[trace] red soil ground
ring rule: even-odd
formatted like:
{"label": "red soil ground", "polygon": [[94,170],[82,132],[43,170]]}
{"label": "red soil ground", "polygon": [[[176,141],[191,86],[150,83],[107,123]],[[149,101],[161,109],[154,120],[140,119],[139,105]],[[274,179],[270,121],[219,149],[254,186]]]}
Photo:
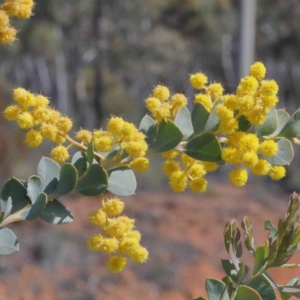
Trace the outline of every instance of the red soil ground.
{"label": "red soil ground", "polygon": [[[123,273],[116,275],[110,274],[105,267],[106,255],[90,252],[85,246],[85,240],[97,230],[86,221],[88,212],[98,208],[99,202],[94,198],[70,198],[62,201],[73,212],[76,221],[70,224],[54,226],[39,221],[16,224],[10,227],[18,236],[21,248],[20,252],[10,256],[0,258],[0,300],[116,300],[190,300],[197,296],[205,296],[205,277],[223,278],[220,259],[228,257],[223,245],[223,229],[227,220],[234,218],[240,223],[244,215],[249,216],[253,223],[256,245],[263,244],[268,232],[264,231],[264,219],[269,219],[277,225],[278,217],[283,217],[289,195],[278,190],[268,191],[260,185],[239,189],[218,184],[213,189],[201,195],[189,194],[152,194],[146,193],[123,199],[126,204],[125,214],[136,219],[136,227],[143,235],[142,244],[148,248],[150,255],[148,262],[141,265],[130,263]],[[290,279],[300,275],[300,270],[276,270],[271,273],[278,283],[284,284]],[[293,260],[300,262],[300,255]],[[249,254],[245,259],[251,263]]]}

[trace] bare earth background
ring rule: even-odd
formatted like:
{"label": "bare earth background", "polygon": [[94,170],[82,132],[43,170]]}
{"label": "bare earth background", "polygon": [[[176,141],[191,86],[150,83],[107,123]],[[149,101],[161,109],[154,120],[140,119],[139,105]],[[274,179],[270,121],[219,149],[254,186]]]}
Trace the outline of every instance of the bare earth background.
{"label": "bare earth background", "polygon": [[[51,300],[163,300],[190,300],[197,296],[205,296],[204,287],[206,277],[223,277],[219,258],[228,258],[223,245],[223,229],[226,221],[233,218],[237,219],[239,223],[246,214],[253,222],[256,245],[262,244],[267,235],[263,228],[265,219],[269,219],[277,225],[278,218],[283,216],[288,200],[289,194],[277,189],[259,184],[240,189],[221,184],[215,184],[209,191],[202,195],[188,194],[176,194],[140,193],[136,196],[122,199],[126,202],[125,214],[136,219],[136,227],[143,233],[142,243],[150,251],[150,258],[146,264],[138,265],[130,263],[122,274],[116,275],[110,274],[105,267],[106,255],[90,252],[85,246],[85,240],[98,230],[87,222],[87,213],[99,207],[98,198],[84,198],[76,197],[63,199],[63,203],[72,211],[76,221],[67,225],[52,226],[40,221],[16,224],[11,227],[18,237],[21,245],[21,251],[11,256],[0,257],[0,300],[30,300],[34,299]],[[279,283],[284,284],[290,279],[299,275],[299,270],[277,270],[271,273]],[[300,260],[299,254],[293,261]],[[251,261],[248,254],[246,260]]]}

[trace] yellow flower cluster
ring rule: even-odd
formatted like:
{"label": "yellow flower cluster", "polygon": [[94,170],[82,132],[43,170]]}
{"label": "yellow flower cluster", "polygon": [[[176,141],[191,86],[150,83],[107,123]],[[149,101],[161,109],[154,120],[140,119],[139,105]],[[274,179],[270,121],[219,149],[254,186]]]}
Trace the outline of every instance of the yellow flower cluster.
{"label": "yellow flower cluster", "polygon": [[58,162],[61,163],[69,158],[68,150],[62,145],[65,141],[68,133],[74,124],[72,122],[68,117],[61,115],[61,113],[49,107],[49,100],[42,95],[35,95],[28,91],[22,88],[16,88],[13,93],[13,98],[16,103],[7,107],[4,112],[5,118],[10,121],[16,121],[20,128],[28,131],[25,138],[26,143],[31,147],[39,147],[45,138],[59,145],[51,151],[52,158]]}
{"label": "yellow flower cluster", "polygon": [[105,131],[101,129],[92,132],[85,130],[80,130],[74,138],[85,144],[93,141],[94,146],[97,151],[102,152],[109,152],[115,149],[119,150],[120,156],[123,150],[124,150],[135,159],[131,162],[131,166],[139,171],[146,171],[149,167],[149,163],[148,159],[144,157],[148,148],[148,146],[145,140],[145,135],[136,128],[134,124],[125,121],[119,117],[111,117],[107,125],[107,130]]}
{"label": "yellow flower cluster", "polygon": [[264,159],[264,157],[272,157],[278,152],[278,144],[272,139],[260,142],[258,137],[254,134],[237,131],[229,137],[227,143],[222,152],[222,158],[226,163],[235,165],[236,169],[230,172],[229,175],[230,181],[237,186],[244,186],[246,183],[248,178],[248,174],[245,167],[249,168],[252,173],[256,175],[269,175],[273,180],[278,180],[285,176],[285,168],[281,166],[272,166],[269,162]]}
{"label": "yellow flower cluster", "polygon": [[154,88],[152,95],[145,100],[146,107],[150,112],[154,119],[158,122],[160,122],[166,119],[171,119],[173,120],[179,110],[187,105],[187,99],[184,94],[178,93],[170,96],[170,92],[167,86],[159,85]]}
{"label": "yellow flower cluster", "polygon": [[223,95],[223,87],[218,83],[214,83],[207,85],[207,79],[205,75],[201,73],[194,74],[190,76],[190,81],[192,86],[197,89],[203,89],[204,91],[195,95],[194,103],[200,103],[210,112],[216,104],[215,111],[220,120],[220,132],[227,134],[231,134],[238,130],[238,118],[244,115],[251,124],[256,125],[260,125],[265,122],[266,116],[270,109],[275,106],[278,101],[277,95],[278,91],[278,84],[273,80],[263,80],[266,73],[266,67],[260,62],[255,62],[250,68],[249,76],[242,78],[237,90],[236,94],[229,94]]}
{"label": "yellow flower cluster", "polygon": [[95,251],[100,251],[111,255],[107,262],[107,267],[111,272],[116,273],[123,271],[127,263],[127,255],[134,263],[144,263],[148,258],[148,250],[140,245],[141,235],[138,231],[134,229],[134,220],[124,216],[120,216],[124,207],[124,203],[117,198],[113,198],[105,201],[102,208],[89,214],[89,221],[94,225],[102,228],[102,233],[94,235],[87,240],[87,245],[90,250]]}
{"label": "yellow flower cluster", "polygon": [[209,162],[204,162],[196,160],[183,153],[181,155],[180,152],[176,150],[171,150],[166,152],[161,155],[167,160],[163,164],[163,169],[166,175],[169,176],[170,182],[171,187],[174,192],[181,192],[185,190],[188,186],[194,192],[204,192],[207,187],[207,181],[203,177],[207,172],[216,170],[218,168],[218,164]]}
{"label": "yellow flower cluster", "polygon": [[34,4],[34,0],[4,0],[4,3],[0,7],[0,44],[11,44],[15,40],[17,32],[15,28],[11,27],[9,17],[15,17],[23,19],[28,19],[32,15],[32,11]]}

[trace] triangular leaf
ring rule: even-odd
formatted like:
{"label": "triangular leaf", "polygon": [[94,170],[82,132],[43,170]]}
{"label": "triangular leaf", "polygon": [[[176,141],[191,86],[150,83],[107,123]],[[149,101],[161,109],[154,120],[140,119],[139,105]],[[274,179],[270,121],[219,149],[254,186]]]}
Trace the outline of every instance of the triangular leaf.
{"label": "triangular leaf", "polygon": [[120,167],[109,171],[108,186],[107,190],[114,194],[118,195],[119,196],[129,196],[134,194],[137,186],[136,179],[133,171],[128,167]]}
{"label": "triangular leaf", "polygon": [[54,192],[53,193],[54,195],[59,196],[65,195],[71,192],[75,188],[77,181],[78,177],[77,172],[75,168],[72,164],[67,163],[62,166],[60,171],[60,175],[58,184]]}
{"label": "triangular leaf", "polygon": [[45,193],[49,195],[50,194],[54,191],[58,183],[59,176],[61,168],[59,164],[49,158],[45,157],[43,157],[40,161],[37,168],[37,175],[41,178],[42,182],[42,189]]}
{"label": "triangular leaf", "polygon": [[210,162],[216,162],[221,161],[221,154],[222,152],[220,144],[217,138],[211,133],[204,133],[202,134],[197,136],[188,141],[184,149],[185,154],[186,154],[191,157],[198,160]]}
{"label": "triangular leaf", "polygon": [[16,252],[19,251],[19,243],[16,236],[15,235],[10,229],[5,228],[0,230],[0,255],[8,255]]}
{"label": "triangular leaf", "polygon": [[152,145],[151,147],[152,151],[157,152],[157,153],[164,152],[170,150],[174,148],[182,141],[183,135],[179,128],[170,120],[166,120],[168,121],[162,121],[158,126],[158,131],[157,136],[155,141]]}
{"label": "triangular leaf", "polygon": [[55,199],[46,204],[44,211],[40,217],[41,219],[48,223],[55,224],[63,224],[72,222],[74,218],[72,214],[65,206]]}
{"label": "triangular leaf", "polygon": [[98,164],[94,164],[89,167],[89,168],[86,173],[77,183],[76,188],[75,186],[75,191],[83,195],[88,196],[95,196],[101,194],[106,191],[108,181],[107,172]]}
{"label": "triangular leaf", "polygon": [[183,140],[187,140],[193,133],[193,127],[191,119],[191,115],[189,111],[185,106],[184,108],[180,109],[177,114],[174,120],[175,125],[180,129],[183,134]]}

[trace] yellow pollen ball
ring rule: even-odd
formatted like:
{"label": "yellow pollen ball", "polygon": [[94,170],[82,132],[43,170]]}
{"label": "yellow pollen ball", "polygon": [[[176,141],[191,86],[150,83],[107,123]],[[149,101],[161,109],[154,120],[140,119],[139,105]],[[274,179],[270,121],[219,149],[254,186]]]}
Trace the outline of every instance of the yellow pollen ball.
{"label": "yellow pollen ball", "polygon": [[163,102],[164,101],[165,101],[169,98],[170,94],[169,90],[166,86],[160,85],[159,85],[155,87],[153,91],[153,97],[157,98],[158,99]]}
{"label": "yellow pollen ball", "polygon": [[139,246],[139,240],[132,237],[131,238],[126,236],[126,237],[121,240],[120,243],[119,247],[119,251],[124,254],[129,254],[129,256],[131,252],[134,248]]}
{"label": "yellow pollen ball", "polygon": [[8,121],[12,121],[17,119],[17,117],[21,110],[19,106],[15,105],[11,105],[7,107],[4,112],[4,116]]}
{"label": "yellow pollen ball", "polygon": [[68,133],[72,127],[73,126],[73,122],[67,117],[61,117],[56,124],[57,127],[59,131],[63,132],[64,133]]}
{"label": "yellow pollen ball", "polygon": [[250,70],[250,75],[254,77],[259,81],[263,79],[265,77],[266,73],[266,68],[263,63],[259,62],[255,62],[255,63],[251,65]]}
{"label": "yellow pollen ball", "polygon": [[258,157],[256,153],[254,152],[248,152],[244,153],[244,154],[242,158],[242,162],[246,167],[253,168],[258,162]]}
{"label": "yellow pollen ball", "polygon": [[148,258],[149,254],[146,248],[144,247],[139,246],[137,247],[133,247],[132,252],[131,250],[130,256],[131,260],[136,263],[144,263]]}
{"label": "yellow pollen ball", "polygon": [[127,262],[126,258],[121,256],[111,256],[107,262],[107,266],[108,270],[112,272],[113,273],[119,273],[123,271],[126,266]]}
{"label": "yellow pollen ball", "polygon": [[228,95],[224,95],[222,98],[223,103],[228,109],[232,110],[236,110],[238,107],[238,99],[237,95],[230,94]]}
{"label": "yellow pollen ball", "polygon": [[241,157],[241,153],[236,148],[229,146],[228,146],[224,148],[222,152],[222,158],[226,163],[231,164],[236,164],[240,163]]}
{"label": "yellow pollen ball", "polygon": [[103,207],[103,211],[110,217],[117,216],[123,211],[124,207],[124,203],[117,198],[113,198],[106,201]]}
{"label": "yellow pollen ball", "polygon": [[33,110],[32,111],[32,115],[34,120],[34,124],[36,125],[40,125],[40,124],[48,122],[48,121],[50,117],[49,109],[45,107],[39,106],[41,107],[37,107]]}
{"label": "yellow pollen ball", "polygon": [[153,97],[148,97],[145,101],[146,108],[153,114],[160,106],[161,105],[161,101],[157,98]]}
{"label": "yellow pollen ball", "polygon": [[260,148],[263,154],[266,156],[270,157],[275,155],[278,151],[278,147],[277,143],[273,140],[265,140],[260,144]]}
{"label": "yellow pollen ball", "polygon": [[28,112],[23,112],[18,115],[16,120],[19,127],[23,129],[29,129],[33,127],[34,123],[33,124],[33,119],[32,115]]}
{"label": "yellow pollen ball", "polygon": [[82,129],[78,131],[75,136],[75,139],[78,140],[84,144],[88,144],[92,139],[92,134],[91,132],[87,130]]}
{"label": "yellow pollen ball", "polygon": [[274,166],[270,168],[269,174],[270,178],[274,180],[279,180],[283,178],[286,174],[286,169],[282,166]]}
{"label": "yellow pollen ball", "polygon": [[143,156],[145,155],[148,148],[148,146],[146,142],[142,140],[143,141],[134,141],[127,144],[125,148],[129,155],[133,156],[134,157],[138,157]]}
{"label": "yellow pollen ball", "polygon": [[262,95],[269,96],[276,95],[278,92],[279,88],[277,84],[274,80],[263,80],[262,82],[261,80],[261,85],[259,89],[259,93],[264,94]]}
{"label": "yellow pollen ball", "polygon": [[13,98],[18,104],[24,108],[27,108],[34,105],[35,100],[35,96],[33,94],[26,90],[22,88],[18,88],[14,90],[13,94]]}
{"label": "yellow pollen ball", "polygon": [[163,167],[164,173],[168,176],[170,176],[173,172],[181,170],[180,169],[180,167],[178,163],[174,161],[173,161],[168,160],[163,163]]}
{"label": "yellow pollen ball", "polygon": [[256,165],[252,168],[251,167],[251,172],[256,175],[259,176],[267,175],[271,167],[269,163],[265,160],[264,159],[260,159]]}
{"label": "yellow pollen ball", "polygon": [[237,120],[234,118],[230,118],[226,119],[221,119],[220,122],[220,131],[228,135],[232,134],[237,130],[239,125]]}
{"label": "yellow pollen ball", "polygon": [[205,175],[206,173],[206,172],[203,165],[199,163],[198,163],[196,164],[195,164],[188,169],[188,175],[192,177],[201,177]]}
{"label": "yellow pollen ball", "polygon": [[219,166],[217,163],[213,162],[201,162],[204,167],[204,168],[207,172],[211,172],[217,170]]}
{"label": "yellow pollen ball", "polygon": [[259,84],[256,78],[252,76],[247,76],[243,78],[242,78],[240,83],[237,89],[237,94],[239,97],[246,96],[246,95],[253,96],[257,90]]}
{"label": "yellow pollen ball", "polygon": [[92,251],[100,251],[101,243],[103,239],[103,236],[100,234],[95,234],[86,241],[87,247]]}
{"label": "yellow pollen ball", "polygon": [[170,176],[170,183],[171,187],[174,192],[182,192],[186,189],[188,180],[187,176],[184,172],[180,171],[174,171]]}
{"label": "yellow pollen ball", "polygon": [[107,125],[107,129],[113,136],[120,137],[122,133],[122,132],[125,122],[122,118],[118,117],[111,117]]}
{"label": "yellow pollen ball", "polygon": [[214,84],[210,84],[207,88],[207,93],[211,96],[212,100],[216,100],[220,98],[222,96],[223,92],[223,86],[219,83],[212,83]]}
{"label": "yellow pollen ball", "polygon": [[190,82],[193,88],[198,89],[202,89],[207,84],[208,80],[206,75],[202,73],[198,73],[190,75]]}
{"label": "yellow pollen ball", "polygon": [[99,247],[99,251],[101,251],[107,254],[110,254],[114,252],[118,249],[119,245],[119,243],[117,239],[113,237],[114,238],[103,238],[100,243]]}
{"label": "yellow pollen ball", "polygon": [[0,44],[11,44],[16,38],[16,34],[17,32],[15,28],[9,27],[3,27],[5,28],[0,28]]}
{"label": "yellow pollen ball", "polygon": [[176,93],[178,94],[175,94],[171,97],[170,102],[171,106],[175,113],[177,113],[177,111],[181,109],[187,105],[187,99],[185,95],[180,93]]}
{"label": "yellow pollen ball", "polygon": [[135,170],[139,172],[143,172],[149,169],[150,166],[149,161],[147,158],[143,157],[137,157],[139,158],[135,158],[130,164],[131,167]]}
{"label": "yellow pollen ball", "polygon": [[212,106],[211,98],[204,94],[203,94],[200,93],[195,95],[194,102],[195,104],[198,103],[202,104],[210,113]]}
{"label": "yellow pollen ball", "polygon": [[49,99],[42,95],[37,95],[35,96],[34,105],[32,106],[37,107],[47,107],[49,104]]}
{"label": "yellow pollen ball", "polygon": [[63,146],[60,145],[54,148],[53,148],[50,154],[53,159],[54,160],[59,163],[63,163],[64,162],[69,158],[69,154],[67,149]]}
{"label": "yellow pollen ball", "polygon": [[25,141],[30,147],[34,148],[40,146],[43,140],[43,138],[40,132],[36,130],[31,129],[26,135],[25,140]]}
{"label": "yellow pollen ball", "polygon": [[229,174],[230,181],[231,181],[233,185],[240,187],[245,185],[248,179],[248,174],[246,170],[241,168],[238,168],[238,169],[231,171]]}
{"label": "yellow pollen ball", "polygon": [[43,138],[47,138],[51,140],[52,141],[54,141],[58,133],[58,128],[55,126],[51,124],[43,123],[40,129],[41,135],[42,133]]}
{"label": "yellow pollen ball", "polygon": [[2,29],[8,26],[9,22],[9,18],[6,12],[5,11],[0,9],[0,29]]}
{"label": "yellow pollen ball", "polygon": [[162,156],[167,159],[170,160],[176,159],[178,157],[179,153],[179,151],[177,150],[172,149],[172,150],[167,151],[162,153]]}
{"label": "yellow pollen ball", "polygon": [[90,212],[88,216],[89,218],[90,223],[96,226],[102,226],[106,224],[107,217],[105,212],[101,209],[98,210]]}
{"label": "yellow pollen ball", "polygon": [[207,180],[201,177],[197,178],[196,178],[191,181],[189,185],[190,189],[194,192],[202,192],[206,191],[207,187]]}

